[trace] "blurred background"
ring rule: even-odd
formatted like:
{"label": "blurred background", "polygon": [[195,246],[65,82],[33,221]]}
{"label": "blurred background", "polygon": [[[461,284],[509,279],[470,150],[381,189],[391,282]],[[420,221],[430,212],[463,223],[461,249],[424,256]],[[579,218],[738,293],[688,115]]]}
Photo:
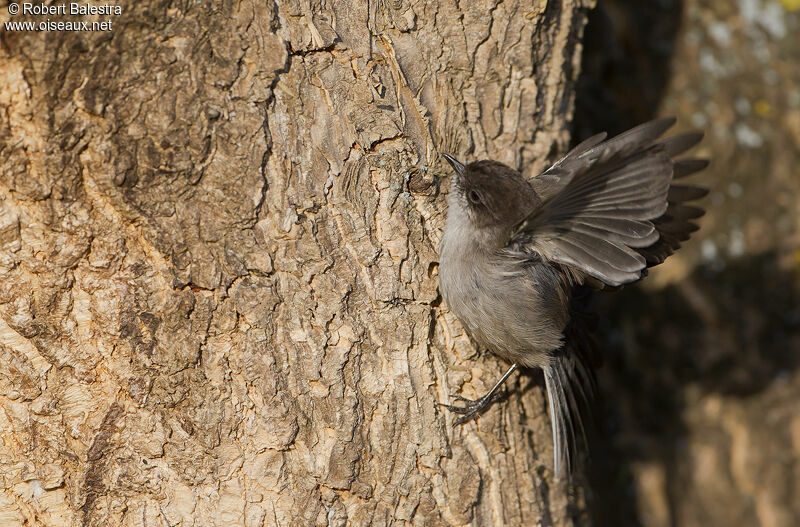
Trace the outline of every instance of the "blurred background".
{"label": "blurred background", "polygon": [[711,168],[692,179],[712,190],[702,203],[708,211],[693,239],[641,284],[593,299],[600,316],[606,366],[599,371],[603,399],[598,440],[593,441],[590,503],[594,523],[599,526],[798,526],[800,521],[800,217],[800,0],[675,1],[671,0],[600,0],[587,25],[573,136],[576,142],[603,129],[615,134],[654,117],[677,115],[680,129],[700,128],[707,132],[698,154],[712,158]]}

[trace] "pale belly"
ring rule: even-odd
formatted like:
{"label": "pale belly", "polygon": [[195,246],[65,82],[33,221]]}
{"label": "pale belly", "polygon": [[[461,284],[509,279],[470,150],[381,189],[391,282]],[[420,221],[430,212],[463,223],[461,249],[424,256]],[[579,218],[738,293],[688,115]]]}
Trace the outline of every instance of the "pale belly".
{"label": "pale belly", "polygon": [[444,300],[478,344],[506,359],[530,367],[542,367],[548,362],[550,353],[561,347],[563,340],[563,330],[568,321],[567,307],[561,300],[563,296],[563,279],[547,264],[540,264],[547,267],[501,271],[496,262],[487,263],[474,262],[466,263],[455,259],[455,265],[446,265],[446,260],[440,269],[440,287]]}

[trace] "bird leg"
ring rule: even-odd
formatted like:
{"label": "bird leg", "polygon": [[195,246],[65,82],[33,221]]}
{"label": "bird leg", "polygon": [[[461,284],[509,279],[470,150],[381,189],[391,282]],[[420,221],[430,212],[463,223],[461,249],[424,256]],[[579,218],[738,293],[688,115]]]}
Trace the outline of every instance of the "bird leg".
{"label": "bird leg", "polygon": [[511,374],[518,368],[518,364],[514,363],[487,394],[475,400],[471,400],[458,395],[452,396],[459,401],[465,403],[465,406],[456,406],[440,403],[443,406],[455,413],[462,415],[454,421],[454,425],[459,425],[468,421],[474,416],[489,407],[495,400],[499,389]]}

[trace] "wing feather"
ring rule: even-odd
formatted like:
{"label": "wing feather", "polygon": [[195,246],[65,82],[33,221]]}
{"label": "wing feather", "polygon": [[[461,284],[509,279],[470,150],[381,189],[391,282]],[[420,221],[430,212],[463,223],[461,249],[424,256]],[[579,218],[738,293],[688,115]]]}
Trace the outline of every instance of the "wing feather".
{"label": "wing feather", "polygon": [[703,210],[683,203],[704,197],[708,191],[695,186],[671,184],[675,178],[687,176],[705,168],[709,162],[702,159],[672,160],[673,156],[681,154],[696,145],[702,138],[702,133],[687,133],[659,140],[661,136],[676,120],[669,118],[647,122],[607,141],[601,133],[581,143],[531,183],[543,204],[518,225],[508,242],[508,250],[525,253],[537,253],[545,258],[577,269],[609,286],[617,286],[640,279],[647,266],[660,263],[698,228],[692,221],[703,214]]}
{"label": "wing feather", "polygon": [[670,137],[660,142],[665,148],[670,157],[674,157],[683,153],[697,145],[702,139],[704,134],[701,132],[691,132]]}
{"label": "wing feather", "polygon": [[677,180],[700,171],[706,168],[709,164],[709,160],[705,159],[682,159],[674,162],[673,169],[673,178]]}

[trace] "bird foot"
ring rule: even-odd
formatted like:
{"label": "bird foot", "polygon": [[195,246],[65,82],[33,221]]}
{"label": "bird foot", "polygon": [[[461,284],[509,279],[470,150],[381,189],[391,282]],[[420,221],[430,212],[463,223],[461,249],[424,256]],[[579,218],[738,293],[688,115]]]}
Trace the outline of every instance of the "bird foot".
{"label": "bird foot", "polygon": [[468,399],[458,395],[451,395],[455,400],[466,404],[463,406],[457,406],[439,403],[450,411],[461,415],[454,421],[454,425],[460,425],[470,420],[475,416],[490,406],[500,394],[496,392],[485,395],[475,400]]}

